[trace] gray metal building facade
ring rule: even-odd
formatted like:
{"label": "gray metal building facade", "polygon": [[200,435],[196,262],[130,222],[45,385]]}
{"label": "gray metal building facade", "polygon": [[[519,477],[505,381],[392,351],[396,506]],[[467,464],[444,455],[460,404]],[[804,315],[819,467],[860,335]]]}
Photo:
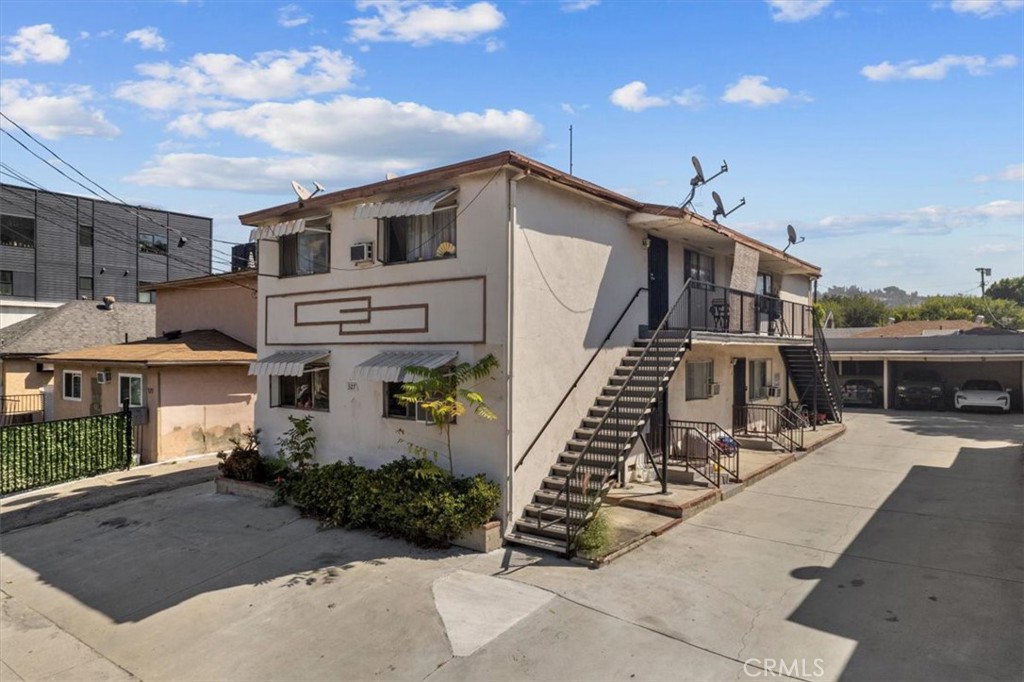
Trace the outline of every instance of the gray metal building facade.
{"label": "gray metal building facade", "polygon": [[[134,302],[139,300],[139,285],[211,274],[212,219],[203,217],[122,205],[71,195],[47,192],[0,183],[0,297],[22,300],[63,301],[83,298],[99,299],[111,294],[121,301]],[[26,235],[31,224],[31,239]]]}

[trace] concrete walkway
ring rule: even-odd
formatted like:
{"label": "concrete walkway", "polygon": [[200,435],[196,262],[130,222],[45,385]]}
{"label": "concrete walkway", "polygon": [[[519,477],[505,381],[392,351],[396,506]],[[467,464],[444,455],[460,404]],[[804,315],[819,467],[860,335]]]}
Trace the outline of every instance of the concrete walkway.
{"label": "concrete walkway", "polygon": [[1024,638],[1024,535],[1020,444],[1024,430],[1013,417],[914,413],[852,413],[847,435],[689,520],[598,571],[549,556],[509,550],[479,556],[457,550],[427,551],[367,533],[318,529],[288,507],[264,507],[244,498],[216,495],[209,483],[143,497],[3,534],[0,561],[4,606],[0,626],[2,679],[285,680],[383,679],[388,680],[737,680],[770,678],[768,670],[807,680],[1020,680],[1024,672],[1020,643]]}

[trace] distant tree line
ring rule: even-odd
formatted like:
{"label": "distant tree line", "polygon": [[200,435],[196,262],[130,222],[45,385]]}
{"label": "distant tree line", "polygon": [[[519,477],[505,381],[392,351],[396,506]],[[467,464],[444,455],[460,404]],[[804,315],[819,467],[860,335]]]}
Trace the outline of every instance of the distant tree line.
{"label": "distant tree line", "polygon": [[886,325],[890,319],[896,322],[911,320],[972,320],[981,315],[988,324],[1013,329],[1024,329],[1024,277],[1000,279],[987,288],[984,296],[957,295],[949,296],[921,296],[916,291],[909,293],[895,286],[866,291],[856,286],[844,287],[831,286],[819,300],[817,315],[822,324],[830,314],[836,327],[869,327]]}

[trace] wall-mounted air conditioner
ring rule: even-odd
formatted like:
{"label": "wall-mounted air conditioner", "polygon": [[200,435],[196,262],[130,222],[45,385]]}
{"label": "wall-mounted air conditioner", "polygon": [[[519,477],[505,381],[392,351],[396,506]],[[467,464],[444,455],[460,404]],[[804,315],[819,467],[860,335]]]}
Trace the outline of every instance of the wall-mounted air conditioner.
{"label": "wall-mounted air conditioner", "polygon": [[769,387],[767,390],[768,397],[781,397],[781,388],[775,387]]}
{"label": "wall-mounted air conditioner", "polygon": [[110,382],[111,378],[111,370],[101,370],[96,373],[96,379],[98,384],[105,384]]}
{"label": "wall-mounted air conditioner", "polygon": [[373,242],[361,242],[352,245],[350,250],[352,262],[358,264],[372,262],[373,260]]}
{"label": "wall-mounted air conditioner", "polygon": [[708,389],[708,394],[713,396],[720,394],[721,387],[719,383],[710,383]]}

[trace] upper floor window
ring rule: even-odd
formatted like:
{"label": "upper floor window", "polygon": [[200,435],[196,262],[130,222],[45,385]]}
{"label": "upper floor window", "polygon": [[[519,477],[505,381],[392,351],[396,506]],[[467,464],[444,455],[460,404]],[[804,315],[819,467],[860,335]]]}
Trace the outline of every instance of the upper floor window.
{"label": "upper floor window", "polygon": [[765,273],[758,273],[755,288],[755,294],[770,295],[768,296],[774,295],[774,279],[773,275]]}
{"label": "upper floor window", "polygon": [[713,284],[715,280],[714,271],[714,260],[712,256],[687,249],[684,253],[684,260],[685,278]]}
{"label": "upper floor window", "polygon": [[13,271],[5,270],[0,270],[0,295],[10,296],[14,296]]}
{"label": "upper floor window", "polygon": [[456,225],[457,205],[452,205],[435,209],[429,214],[423,215],[392,217],[380,219],[382,262],[389,263],[412,262],[454,257],[456,252]]}
{"label": "upper floor window", "polygon": [[78,232],[78,243],[79,247],[92,248],[94,244],[94,227],[89,225],[79,225]]}
{"label": "upper floor window", "polygon": [[330,237],[329,226],[319,228],[308,228],[300,233],[279,237],[280,265],[279,276],[291,276],[324,273],[330,271]]}
{"label": "upper floor window", "polygon": [[139,252],[144,253],[162,255],[166,255],[168,248],[168,240],[166,235],[161,235],[140,233],[139,238]]}
{"label": "upper floor window", "polygon": [[92,300],[94,289],[93,277],[80,276],[78,279],[78,287],[80,296],[86,297]]}
{"label": "upper floor window", "polygon": [[34,218],[9,215],[0,215],[0,245],[7,246],[30,248],[35,247],[36,222]]}

